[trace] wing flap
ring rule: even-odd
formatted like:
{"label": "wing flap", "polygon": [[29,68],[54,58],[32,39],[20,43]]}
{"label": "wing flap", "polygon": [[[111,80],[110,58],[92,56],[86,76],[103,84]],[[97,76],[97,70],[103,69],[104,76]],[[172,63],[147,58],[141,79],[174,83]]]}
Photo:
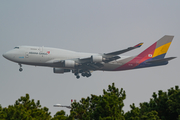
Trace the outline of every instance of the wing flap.
{"label": "wing flap", "polygon": [[80,66],[82,69],[86,69],[95,70],[100,68],[103,67],[103,64],[99,63],[85,63]]}
{"label": "wing flap", "polygon": [[108,58],[105,60],[103,61],[106,63],[116,60],[120,58],[119,56],[115,56]]}

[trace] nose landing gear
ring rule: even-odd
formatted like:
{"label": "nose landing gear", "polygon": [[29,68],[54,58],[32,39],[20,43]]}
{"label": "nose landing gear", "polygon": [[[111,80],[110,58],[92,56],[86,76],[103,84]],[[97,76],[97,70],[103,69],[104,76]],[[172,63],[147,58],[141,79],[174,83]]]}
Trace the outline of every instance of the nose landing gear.
{"label": "nose landing gear", "polygon": [[21,73],[23,71],[22,66],[23,65],[19,64],[20,67],[19,70]]}

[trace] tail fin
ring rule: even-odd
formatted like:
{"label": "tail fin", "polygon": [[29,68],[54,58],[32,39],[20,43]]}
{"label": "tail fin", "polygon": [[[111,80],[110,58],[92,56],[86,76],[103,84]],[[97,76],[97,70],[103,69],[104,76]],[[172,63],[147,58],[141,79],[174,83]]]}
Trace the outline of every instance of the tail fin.
{"label": "tail fin", "polygon": [[[169,62],[168,61],[173,59],[177,57],[174,57],[164,58],[174,37],[175,36],[170,36],[166,35],[164,36],[160,39],[145,50],[141,53],[138,55],[134,57],[128,62],[121,66],[115,69],[116,70],[124,70],[138,68],[149,67],[154,66],[165,65]],[[136,64],[134,67],[132,63],[136,63]]]}
{"label": "tail fin", "polygon": [[167,52],[172,41],[174,37],[175,36],[169,36],[165,35],[165,36],[161,38],[161,39],[156,42],[156,48],[153,55],[153,58],[159,59],[160,58],[164,58]]}
{"label": "tail fin", "polygon": [[140,63],[147,60],[153,60],[160,59],[164,58],[167,52],[172,41],[174,37],[175,36],[170,36],[166,35],[153,44],[148,48],[138,55],[137,57],[141,57],[142,58],[140,62]]}

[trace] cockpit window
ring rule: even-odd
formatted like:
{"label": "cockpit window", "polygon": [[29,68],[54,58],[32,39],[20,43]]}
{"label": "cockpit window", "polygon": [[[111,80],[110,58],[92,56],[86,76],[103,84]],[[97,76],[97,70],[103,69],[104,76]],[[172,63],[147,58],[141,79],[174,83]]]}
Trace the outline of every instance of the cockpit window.
{"label": "cockpit window", "polygon": [[14,49],[19,49],[19,47],[15,47]]}

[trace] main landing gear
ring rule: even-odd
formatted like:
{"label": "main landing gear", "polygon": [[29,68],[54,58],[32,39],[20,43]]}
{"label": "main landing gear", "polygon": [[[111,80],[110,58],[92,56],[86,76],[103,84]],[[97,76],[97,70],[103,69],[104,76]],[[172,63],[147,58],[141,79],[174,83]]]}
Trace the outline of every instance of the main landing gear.
{"label": "main landing gear", "polygon": [[83,72],[80,74],[84,77],[90,77],[91,75],[92,74],[88,71],[84,72]]}
{"label": "main landing gear", "polygon": [[78,72],[74,73],[74,74],[78,80],[80,77]]}
{"label": "main landing gear", "polygon": [[19,70],[21,73],[23,71],[22,66],[23,65],[19,64],[20,67]]}
{"label": "main landing gear", "polygon": [[90,71],[80,71],[82,70],[74,72],[74,74],[78,80],[80,77],[79,73],[82,73],[80,74],[84,77],[90,77],[91,75]]}

